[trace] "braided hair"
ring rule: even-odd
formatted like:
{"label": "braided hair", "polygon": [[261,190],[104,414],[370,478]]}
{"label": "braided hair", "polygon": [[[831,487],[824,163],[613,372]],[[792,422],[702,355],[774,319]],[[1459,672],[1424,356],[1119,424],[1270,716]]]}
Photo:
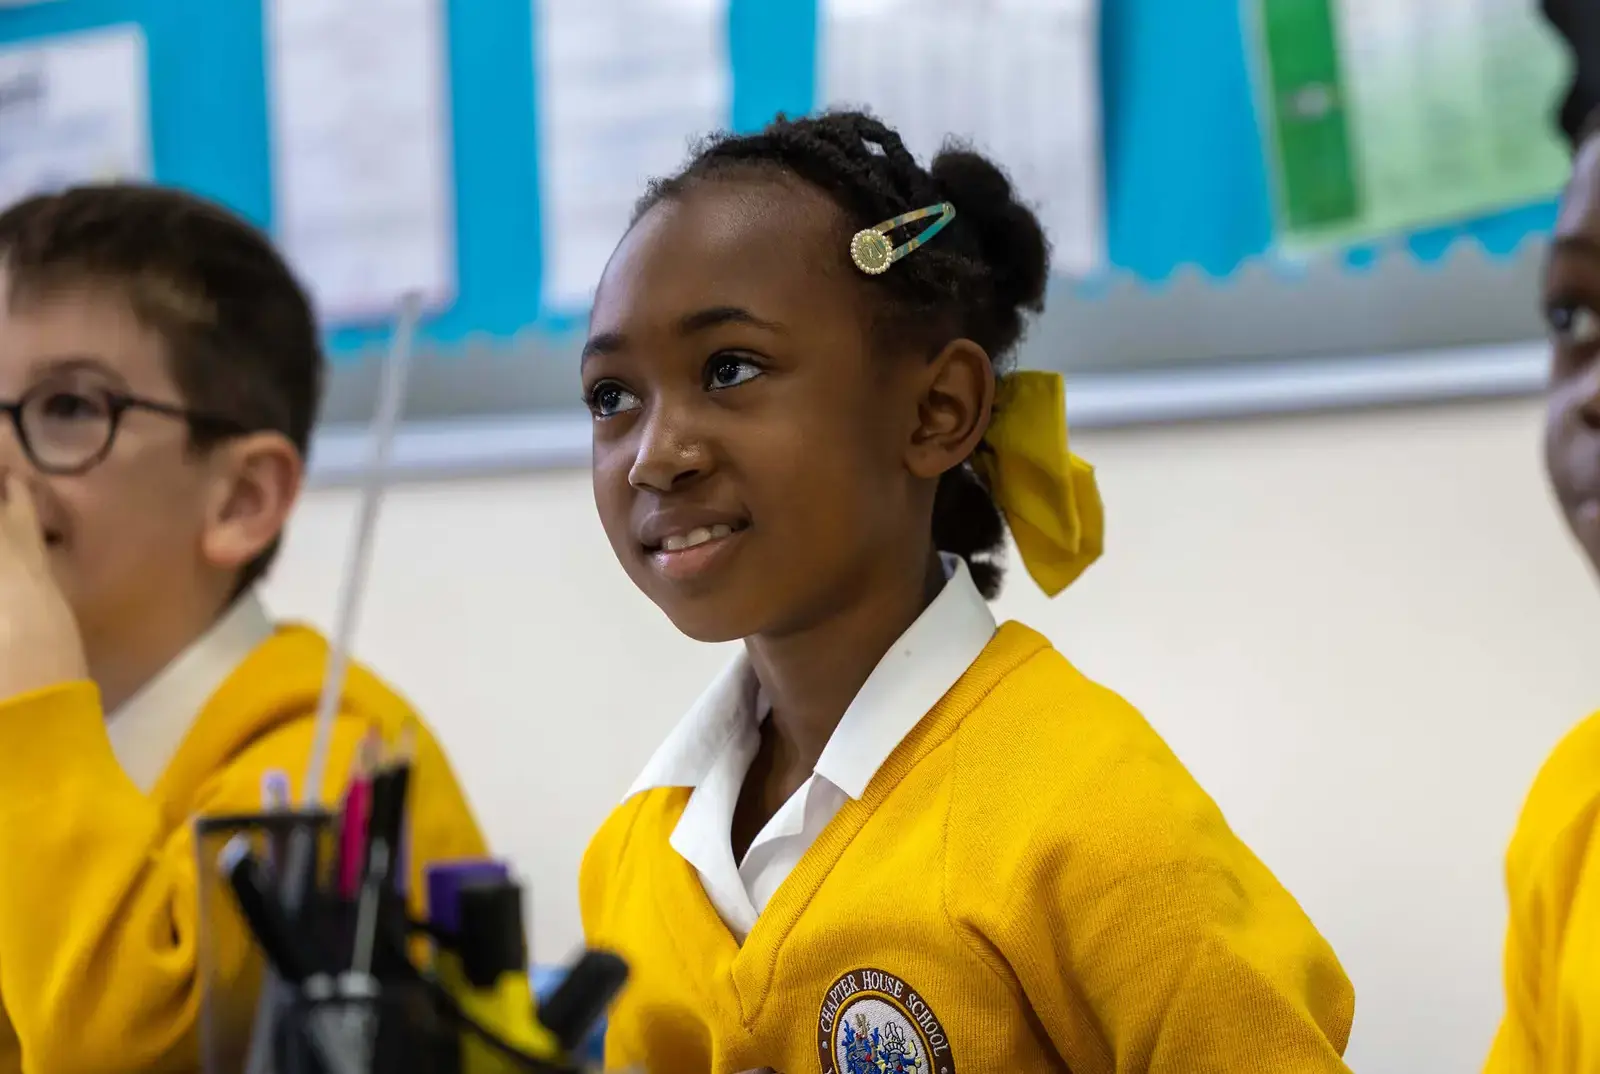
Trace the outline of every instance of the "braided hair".
{"label": "braided hair", "polygon": [[1542,0],[1541,11],[1548,22],[1565,41],[1573,57],[1572,82],[1559,108],[1558,123],[1574,153],[1600,126],[1600,9],[1590,0]]}
{"label": "braided hair", "polygon": [[[995,163],[971,149],[950,143],[923,169],[893,129],[869,115],[854,111],[833,111],[794,121],[781,116],[757,134],[720,134],[706,141],[679,175],[654,181],[636,207],[635,218],[700,181],[771,171],[790,174],[821,189],[843,209],[853,229],[869,227],[908,211],[946,201],[956,206],[956,217],[938,237],[879,276],[859,277],[878,302],[874,326],[887,339],[925,343],[931,357],[952,339],[967,338],[985,348],[999,376],[1011,368],[1029,313],[1043,310],[1049,263],[1048,244],[1037,216],[1017,199],[1009,180]],[[991,491],[968,461],[942,475],[935,496],[932,525],[935,547],[966,559],[980,592],[991,599],[1001,587],[1005,524]]]}

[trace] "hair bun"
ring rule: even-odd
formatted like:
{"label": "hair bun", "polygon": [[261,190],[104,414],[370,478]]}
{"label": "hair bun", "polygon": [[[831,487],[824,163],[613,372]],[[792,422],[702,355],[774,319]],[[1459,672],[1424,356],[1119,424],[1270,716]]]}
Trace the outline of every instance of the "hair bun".
{"label": "hair bun", "polygon": [[993,273],[994,296],[999,306],[1013,310],[1042,311],[1049,272],[1049,245],[1035,212],[1017,200],[1013,186],[1003,171],[987,157],[968,148],[950,147],[941,151],[932,162],[930,173],[938,189],[957,209],[957,225],[976,237],[980,254]]}

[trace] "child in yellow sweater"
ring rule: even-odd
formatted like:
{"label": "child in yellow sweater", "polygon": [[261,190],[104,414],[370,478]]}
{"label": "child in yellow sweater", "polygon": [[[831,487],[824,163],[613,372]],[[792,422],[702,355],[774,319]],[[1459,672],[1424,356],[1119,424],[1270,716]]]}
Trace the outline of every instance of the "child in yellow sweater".
{"label": "child in yellow sweater", "polygon": [[[298,787],[308,756],[328,645],[310,628],[273,625],[255,595],[298,491],[323,377],[323,358],[308,300],[266,238],[222,210],[184,194],[156,188],[92,186],[25,201],[0,214],[0,858],[0,1072],[193,1070],[198,1063],[197,860],[189,823],[197,814],[251,812],[261,808],[264,776],[280,770]],[[411,864],[415,875],[426,862],[482,854],[483,840],[443,752],[423,730],[412,780]],[[393,736],[416,719],[406,701],[359,667],[350,675],[334,737],[324,801],[338,793],[369,727]],[[221,982],[252,980],[242,930],[214,938]],[[249,1011],[246,995],[218,1007]]]}
{"label": "child in yellow sweater", "polygon": [[713,140],[678,177],[655,184],[605,271],[594,305],[581,376],[594,419],[594,489],[605,532],[628,575],[690,637],[744,642],[742,652],[682,722],[593,841],[581,871],[581,904],[589,942],[622,953],[635,974],[609,1024],[608,1065],[661,1071],[986,1072],[1343,1072],[1353,992],[1330,947],[1144,720],[1120,698],[1085,678],[1037,632],[991,616],[1007,524],[1031,576],[1054,595],[1099,555],[1103,517],[1091,469],[1068,452],[1059,377],[1006,371],[1029,313],[1044,302],[1049,253],[1039,223],[988,159],[949,148],[924,170],[893,131],[861,113],[834,113]]}
{"label": "child in yellow sweater", "polygon": [[[1506,1009],[1485,1068],[1491,1074],[1586,1074],[1600,1068],[1600,854],[1594,852],[1600,833],[1600,713],[1581,722],[1553,751],[1532,785],[1507,854],[1506,871],[1510,908],[1504,955]],[[1592,94],[1586,100],[1594,110],[1585,126],[1569,124],[1578,151],[1573,174],[1561,202],[1542,297],[1554,345],[1546,428],[1547,470],[1566,521],[1588,561],[1600,572],[1600,106]],[[1600,39],[1593,34],[1579,45],[1580,69],[1593,76],[1584,56],[1592,60]]]}

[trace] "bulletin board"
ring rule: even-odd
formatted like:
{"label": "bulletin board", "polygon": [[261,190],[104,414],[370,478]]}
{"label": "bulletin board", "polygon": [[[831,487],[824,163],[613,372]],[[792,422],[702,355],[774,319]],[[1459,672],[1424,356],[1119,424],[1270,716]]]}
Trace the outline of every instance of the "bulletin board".
{"label": "bulletin board", "polygon": [[[1070,404],[1079,425],[1198,417],[1536,390],[1542,378],[1536,288],[1554,197],[1293,265],[1274,257],[1272,196],[1252,85],[1246,11],[1232,0],[1104,0],[1099,17],[1108,269],[1087,280],[1061,281],[1024,347],[1023,364],[1069,372]],[[406,439],[396,451],[417,470],[487,469],[579,460],[587,449],[586,419],[577,406],[576,352],[582,320],[541,311],[541,224],[533,8],[530,0],[451,0],[446,4],[458,291],[455,302],[423,326]],[[116,24],[137,24],[147,39],[152,159],[156,178],[216,198],[269,230],[273,225],[262,0],[54,0],[0,12],[0,45]],[[755,129],[777,113],[801,114],[814,107],[818,17],[815,0],[731,0],[727,26],[734,128]],[[384,329],[347,327],[327,336],[335,368],[326,417],[333,432],[370,412]],[[330,434],[320,447],[322,472],[332,476],[358,456],[359,446]]]}

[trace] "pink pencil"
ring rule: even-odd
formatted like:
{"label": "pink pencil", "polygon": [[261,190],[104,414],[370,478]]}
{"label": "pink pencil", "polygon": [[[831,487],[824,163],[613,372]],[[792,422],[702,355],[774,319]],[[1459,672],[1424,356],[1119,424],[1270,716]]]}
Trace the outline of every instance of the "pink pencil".
{"label": "pink pencil", "polygon": [[340,834],[338,891],[341,898],[354,898],[359,890],[364,862],[367,831],[370,818],[373,776],[377,767],[381,748],[381,737],[375,729],[364,739],[356,761],[355,771],[347,792]]}

